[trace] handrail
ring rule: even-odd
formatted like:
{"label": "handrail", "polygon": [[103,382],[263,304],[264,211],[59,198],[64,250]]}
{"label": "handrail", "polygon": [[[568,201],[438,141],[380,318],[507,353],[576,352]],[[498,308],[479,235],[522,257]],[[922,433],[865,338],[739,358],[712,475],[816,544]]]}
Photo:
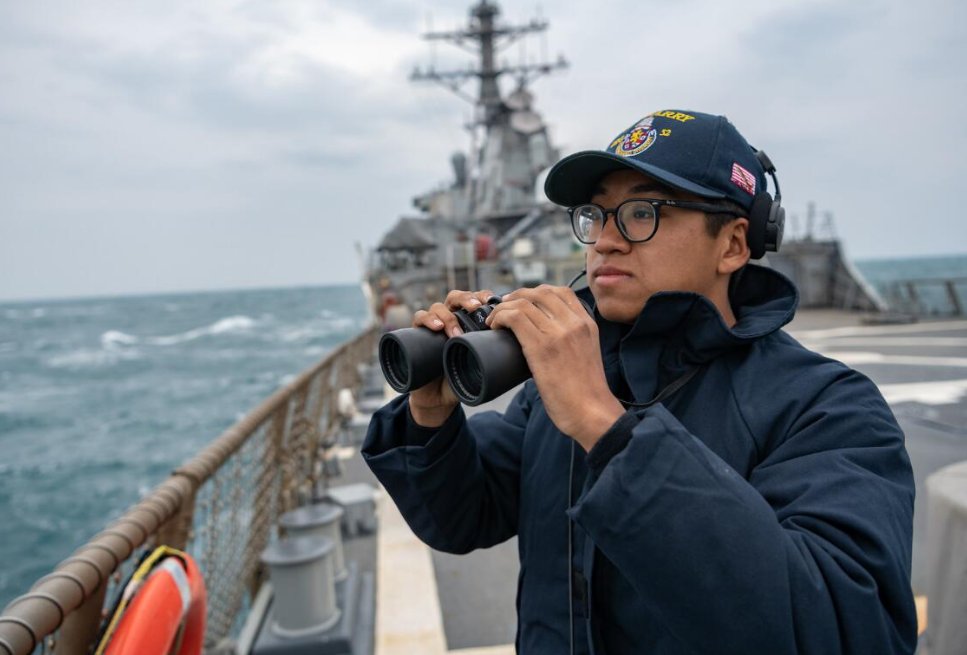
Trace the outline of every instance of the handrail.
{"label": "handrail", "polygon": [[[288,440],[305,439],[304,431],[317,429],[321,418],[325,418],[325,429],[333,431],[338,424],[336,403],[328,397],[339,390],[329,383],[333,373],[338,374],[340,383],[356,386],[355,367],[372,357],[378,329],[374,326],[339,346],[318,362],[276,391],[197,454],[175,469],[171,475],[126,512],[35,583],[28,592],[12,600],[0,615],[0,655],[29,655],[37,645],[59,629],[62,643],[67,631],[74,642],[89,640],[95,636],[107,585],[123,563],[152,540],[181,546],[192,538],[191,523],[194,499],[199,490],[261,429],[275,429],[273,443],[281,449]],[[307,473],[288,481],[289,486],[269,487],[280,495],[270,504],[285,508],[293,494],[292,488],[310,481]],[[297,463],[284,461],[279,450],[270,464],[266,464],[267,476],[274,477],[278,468],[292,469]],[[57,648],[58,652],[85,653],[90,643],[64,643]],[[267,537],[248,536],[250,548],[258,548]],[[296,435],[290,430],[297,417],[303,434]],[[259,524],[258,528],[267,533],[272,526]],[[317,438],[313,443],[318,448],[321,444]],[[309,397],[313,390],[318,397]]]}
{"label": "handrail", "polygon": [[[967,311],[967,304],[957,289],[958,285],[967,286],[967,277],[961,276],[952,277],[928,277],[897,280],[883,283],[892,309],[920,315],[932,314],[941,315],[964,316]],[[936,302],[939,298],[937,293],[929,294],[928,289],[942,287],[941,294],[945,302],[941,303]]]}

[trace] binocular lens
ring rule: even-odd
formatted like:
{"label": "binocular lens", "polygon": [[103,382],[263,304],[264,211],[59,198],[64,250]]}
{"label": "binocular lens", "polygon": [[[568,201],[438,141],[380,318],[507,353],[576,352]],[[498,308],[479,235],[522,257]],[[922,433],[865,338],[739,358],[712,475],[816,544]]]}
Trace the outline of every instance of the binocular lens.
{"label": "binocular lens", "polygon": [[384,334],[381,339],[378,347],[380,365],[386,380],[395,391],[403,393],[417,389],[438,378],[443,374],[442,355],[447,336],[440,332],[434,332],[425,328],[407,328]]}
{"label": "binocular lens", "polygon": [[447,367],[448,379],[454,393],[463,403],[472,403],[481,397],[483,389],[483,373],[479,362],[473,350],[464,343],[454,343],[448,350],[448,355],[445,363]]}
{"label": "binocular lens", "polygon": [[409,368],[406,357],[399,343],[394,340],[389,340],[380,352],[381,358],[381,363],[387,380],[394,389],[407,387],[409,379]]}
{"label": "binocular lens", "polygon": [[461,402],[470,406],[476,406],[494,399],[527,379],[531,376],[519,343],[509,330],[485,330],[463,334],[448,340],[443,354],[444,368],[451,389]]}

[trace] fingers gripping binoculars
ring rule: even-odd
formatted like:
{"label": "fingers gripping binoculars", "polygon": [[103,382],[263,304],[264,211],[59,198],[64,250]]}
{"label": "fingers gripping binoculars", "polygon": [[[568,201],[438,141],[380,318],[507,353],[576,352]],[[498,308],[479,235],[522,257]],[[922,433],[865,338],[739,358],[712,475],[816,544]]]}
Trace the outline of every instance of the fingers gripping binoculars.
{"label": "fingers gripping binoculars", "polygon": [[402,329],[384,334],[379,343],[379,360],[384,377],[393,389],[401,393],[415,390],[444,375],[457,398],[466,405],[475,406],[494,399],[532,376],[518,342],[510,330],[491,331],[485,321],[501,299],[495,296],[474,311],[458,310],[453,313],[465,334],[448,339],[443,332],[436,332],[423,327]]}
{"label": "fingers gripping binoculars", "polygon": [[[448,339],[443,332],[436,332],[423,327],[402,329],[384,334],[379,342],[379,360],[384,377],[394,390],[403,393],[417,389],[444,375],[456,397],[464,404],[474,406],[493,400],[532,376],[519,343],[510,330],[491,330],[485,321],[502,299],[496,296],[474,311],[458,310],[453,313],[465,334]],[[593,316],[586,304],[585,309]]]}

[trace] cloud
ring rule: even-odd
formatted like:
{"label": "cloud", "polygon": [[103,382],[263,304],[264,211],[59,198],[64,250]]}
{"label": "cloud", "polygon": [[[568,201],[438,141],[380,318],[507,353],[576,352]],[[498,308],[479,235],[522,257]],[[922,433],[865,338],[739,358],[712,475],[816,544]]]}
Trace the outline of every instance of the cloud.
{"label": "cloud", "polygon": [[[462,126],[471,108],[439,88],[409,83],[411,68],[435,59],[440,69],[466,66],[471,57],[443,44],[429,46],[418,37],[430,16],[437,30],[465,24],[468,7],[416,1],[214,0],[146,4],[109,0],[69,3],[40,0],[0,3],[0,298],[345,281],[359,276],[351,241],[374,244],[417,195],[450,176],[449,154],[469,144]],[[628,124],[655,109],[676,107],[724,113],[778,164],[790,212],[801,214],[810,198],[833,212],[851,255],[887,256],[963,248],[967,234],[951,191],[963,176],[965,90],[958,67],[967,54],[965,4],[936,0],[916,4],[867,0],[846,4],[825,0],[721,2],[694,0],[644,7],[626,0],[560,1],[544,7],[552,27],[546,35],[504,50],[499,61],[565,54],[572,68],[534,84],[537,103],[563,152],[602,145]],[[505,21],[530,19],[530,12],[503,2]],[[912,229],[911,214],[930,220],[934,230]]]}

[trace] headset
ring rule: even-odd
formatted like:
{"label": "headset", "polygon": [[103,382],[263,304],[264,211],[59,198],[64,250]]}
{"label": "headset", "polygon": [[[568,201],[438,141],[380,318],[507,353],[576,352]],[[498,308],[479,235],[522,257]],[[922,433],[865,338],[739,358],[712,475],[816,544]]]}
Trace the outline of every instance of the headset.
{"label": "headset", "polygon": [[767,174],[771,176],[775,189],[775,199],[767,191],[763,190],[755,196],[748,218],[750,223],[747,236],[751,259],[761,259],[767,251],[777,252],[780,247],[784,231],[785,210],[781,205],[781,193],[776,173],[776,167],[763,150],[754,150],[757,159]]}

